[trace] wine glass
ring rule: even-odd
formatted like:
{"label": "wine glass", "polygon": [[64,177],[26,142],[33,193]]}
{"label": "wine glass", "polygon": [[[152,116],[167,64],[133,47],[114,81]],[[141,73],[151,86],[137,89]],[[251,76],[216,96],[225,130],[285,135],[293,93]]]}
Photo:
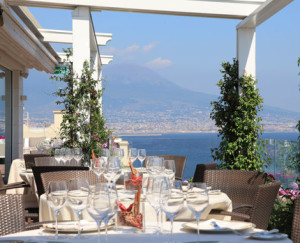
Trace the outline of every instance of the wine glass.
{"label": "wine glass", "polygon": [[101,148],[99,151],[99,157],[103,157],[107,158],[110,157],[110,150],[106,148]]}
{"label": "wine glass", "polygon": [[115,156],[113,156],[108,158],[108,161],[105,172],[104,173],[104,177],[105,177],[107,181],[111,183],[111,182],[115,183],[115,182],[119,177],[121,174],[121,165],[120,158]]}
{"label": "wine glass", "polygon": [[208,206],[209,202],[208,190],[207,189],[206,183],[190,183],[187,191],[186,198],[187,207],[191,210],[194,215],[195,215],[197,223],[197,239],[199,243],[199,221],[201,214],[205,211]]}
{"label": "wine glass", "polygon": [[61,160],[63,163],[63,165],[66,165],[66,148],[61,148],[60,153],[61,151]]}
{"label": "wine glass", "polygon": [[111,210],[111,205],[109,193],[108,188],[106,183],[97,183],[95,187],[95,191],[94,193],[89,195],[88,199],[88,203],[87,210],[90,216],[95,220],[97,224],[98,234],[98,240],[99,242],[100,233],[100,229],[101,223],[107,216]]}
{"label": "wine glass", "polygon": [[160,232],[159,221],[159,213],[161,210],[160,202],[161,192],[161,184],[164,179],[164,177],[149,177],[148,180],[146,190],[146,199],[155,211],[157,220],[157,227],[156,232],[158,233]]}
{"label": "wine glass", "polygon": [[104,219],[103,221],[105,225],[105,228],[106,238],[107,240],[107,235],[108,223],[111,218],[115,215],[118,209],[119,201],[118,195],[116,187],[116,185],[114,184],[108,188],[109,198],[110,196],[110,201],[111,205],[110,210],[107,215]]}
{"label": "wine glass", "polygon": [[100,182],[100,178],[102,174],[106,171],[107,167],[107,162],[104,157],[100,157],[100,158],[93,159],[92,162],[92,171],[97,175],[98,179],[98,183]]}
{"label": "wine glass", "polygon": [[74,158],[76,162],[77,165],[80,165],[80,163],[79,163],[83,156],[82,149],[80,148],[74,148]]}
{"label": "wine glass", "polygon": [[61,160],[62,160],[62,154],[61,149],[55,149],[55,155],[54,153],[55,160],[56,160],[58,165],[59,165]]}
{"label": "wine glass", "polygon": [[86,209],[88,203],[88,199],[90,192],[88,180],[84,178],[78,178],[76,179],[72,179],[69,181],[68,190],[68,203],[69,205],[76,214],[78,218],[78,233],[77,237],[80,237],[81,231],[80,221],[81,215],[83,210]]}
{"label": "wine glass", "polygon": [[146,149],[139,149],[138,152],[138,158],[141,162],[141,166],[144,167],[144,161],[146,158]]}
{"label": "wine glass", "polygon": [[177,180],[173,181],[170,181],[169,178],[165,177],[161,184],[161,195],[160,202],[162,211],[167,215],[171,223],[171,242],[173,242],[173,223],[174,219],[182,209],[184,204],[184,196],[182,190],[182,182]]}
{"label": "wine glass", "polygon": [[73,160],[73,150],[70,148],[66,148],[65,151],[65,156],[66,164],[70,165],[71,163],[72,158]]}
{"label": "wine glass", "polygon": [[137,149],[135,148],[130,148],[129,151],[129,158],[131,163],[132,163],[137,159],[138,153]]}
{"label": "wine glass", "polygon": [[50,181],[48,185],[48,189],[46,193],[47,202],[49,206],[54,212],[55,215],[56,229],[55,237],[57,240],[58,236],[58,217],[60,210],[64,205],[67,199],[67,186],[65,181]]}
{"label": "wine glass", "polygon": [[176,169],[175,165],[175,161],[173,160],[164,160],[164,164],[165,168],[164,172],[165,174],[170,180],[174,180],[175,178]]}
{"label": "wine glass", "polygon": [[149,156],[147,161],[147,165],[146,166],[147,172],[150,176],[154,176],[159,175],[163,172],[164,168],[164,162],[163,158],[158,157],[154,156]]}

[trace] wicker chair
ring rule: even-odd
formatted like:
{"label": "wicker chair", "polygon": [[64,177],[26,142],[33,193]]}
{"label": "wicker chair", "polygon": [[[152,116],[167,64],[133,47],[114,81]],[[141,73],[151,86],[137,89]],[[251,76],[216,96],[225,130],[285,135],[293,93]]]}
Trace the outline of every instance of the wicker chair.
{"label": "wicker chair", "polygon": [[35,158],[40,157],[49,157],[49,154],[24,154],[24,158],[25,164],[26,169],[31,169],[35,164]]}
{"label": "wicker chair", "polygon": [[[70,179],[87,178],[90,185],[94,185],[94,184],[98,183],[98,178],[93,171],[87,171],[73,170],[69,170],[67,171],[62,171],[52,172],[42,173],[41,176],[43,186],[45,193],[47,190],[47,188],[50,181],[65,181],[68,183]],[[101,179],[100,177],[100,182],[104,182],[105,180],[102,175]]]}
{"label": "wicker chair", "polygon": [[43,186],[41,177],[41,173],[52,172],[60,171],[77,170],[89,170],[89,168],[88,167],[76,166],[33,166],[32,169],[36,185],[39,198],[42,194],[46,193]]}
{"label": "wicker chair", "polygon": [[35,166],[56,166],[58,165],[54,157],[36,157],[35,159],[34,157]]}
{"label": "wicker chair", "polygon": [[207,170],[216,170],[217,168],[217,163],[212,162],[212,163],[197,164],[196,168],[194,173],[193,182],[204,182],[204,172]]}
{"label": "wicker chair", "polygon": [[[175,165],[176,169],[175,178],[178,180],[182,180],[184,172],[186,162],[187,158],[186,156],[170,155],[154,155],[156,156],[164,158],[164,160],[173,160],[175,161]],[[146,167],[146,165],[147,161],[145,159],[144,163],[144,167]]]}
{"label": "wicker chair", "polygon": [[25,215],[23,199],[22,195],[0,195],[0,216],[1,214],[0,221],[0,236],[7,235],[5,234],[10,234],[25,230]]}
{"label": "wicker chair", "polygon": [[[19,182],[7,184],[4,184],[4,182],[2,177],[1,175],[0,177],[0,195],[4,195],[6,194],[6,190],[20,188],[27,187],[31,186],[29,185],[24,182]],[[1,172],[0,170],[0,176],[1,174]]]}
{"label": "wicker chair", "polygon": [[300,196],[299,196],[296,198],[294,211],[293,222],[292,229],[291,238],[294,243],[300,243]]}

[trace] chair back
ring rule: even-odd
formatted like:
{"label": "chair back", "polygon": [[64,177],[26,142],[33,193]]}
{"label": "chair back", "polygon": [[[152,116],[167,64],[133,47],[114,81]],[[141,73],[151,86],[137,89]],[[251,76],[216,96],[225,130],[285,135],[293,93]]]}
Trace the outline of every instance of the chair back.
{"label": "chair back", "polygon": [[282,183],[278,181],[272,183],[260,185],[259,184],[253,207],[250,212],[250,222],[254,223],[256,226],[256,228],[265,229],[267,229],[268,223],[271,215],[275,200],[277,197],[279,189]]}
{"label": "chair back", "polygon": [[39,198],[43,193],[44,195],[45,191],[43,186],[41,177],[41,173],[52,172],[58,171],[77,170],[89,170],[89,168],[88,167],[76,166],[33,166],[32,169],[36,185]]}
{"label": "chair back", "polygon": [[194,173],[193,182],[204,182],[204,174],[205,170],[216,170],[217,168],[217,163],[212,162],[210,163],[197,164],[196,168]]}
{"label": "chair back", "polygon": [[57,166],[58,164],[54,157],[36,157],[35,159],[34,157],[35,165],[36,166]]}
{"label": "chair back", "polygon": [[25,215],[23,199],[23,195],[13,194],[9,194],[11,195],[0,195],[0,236],[11,234],[22,231],[25,229]]}
{"label": "chair back", "polygon": [[257,187],[265,183],[266,178],[266,174],[261,172],[255,171],[230,170],[229,170],[205,170],[204,175],[204,181],[207,185],[212,187],[212,189],[219,189],[223,192],[227,194],[232,201],[233,206],[237,205],[246,204],[251,204],[253,205],[257,191]]}
{"label": "chair back", "polygon": [[31,169],[34,165],[35,167],[35,158],[40,157],[49,157],[49,154],[24,154],[24,158],[25,164],[26,169]]}
{"label": "chair back", "polygon": [[[47,191],[48,185],[50,181],[66,181],[67,185],[69,181],[71,179],[75,179],[84,178],[88,179],[88,181],[90,185],[96,185],[94,184],[98,183],[98,178],[94,172],[92,171],[91,171],[69,170],[67,171],[62,171],[52,172],[42,173],[41,176],[43,187],[45,192]],[[100,178],[100,182],[104,182],[105,180],[103,176]]]}
{"label": "chair back", "polygon": [[291,236],[291,240],[295,243],[300,243],[300,196],[298,196],[295,200],[295,206],[294,211],[293,222]]}
{"label": "chair back", "polygon": [[[175,161],[175,165],[176,169],[175,178],[178,180],[182,180],[184,172],[187,156],[169,155],[153,155],[163,158],[165,160],[173,160]],[[144,167],[146,167],[146,165],[147,161],[145,159],[144,163]]]}
{"label": "chair back", "polygon": [[[3,178],[4,177],[0,176],[0,184],[0,189],[3,189],[5,186],[5,182],[4,184]],[[6,190],[0,190],[0,195],[5,195],[6,194]],[[0,174],[1,175],[1,171],[0,169]]]}

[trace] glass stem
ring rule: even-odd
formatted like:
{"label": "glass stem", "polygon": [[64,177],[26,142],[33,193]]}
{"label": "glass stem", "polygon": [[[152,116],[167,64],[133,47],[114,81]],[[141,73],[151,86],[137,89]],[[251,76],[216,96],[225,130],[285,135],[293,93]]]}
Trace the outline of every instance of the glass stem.
{"label": "glass stem", "polygon": [[105,232],[106,238],[105,238],[107,242],[108,228],[108,221],[106,221],[108,220],[104,221],[105,225]]}
{"label": "glass stem", "polygon": [[170,217],[171,227],[171,243],[173,243],[173,217]]}
{"label": "glass stem", "polygon": [[196,216],[197,226],[197,242],[199,242],[199,216],[200,215]]}
{"label": "glass stem", "polygon": [[81,216],[81,212],[78,212],[78,237],[82,236],[81,235],[81,225],[80,220]]}
{"label": "glass stem", "polygon": [[55,233],[56,231],[55,235],[55,239],[58,239],[58,217],[59,211],[56,210],[55,213],[55,217],[56,223],[55,221],[56,225],[55,223],[56,230]]}
{"label": "glass stem", "polygon": [[159,225],[159,210],[156,210],[157,224],[157,229],[158,233],[160,231],[159,228],[160,230]]}

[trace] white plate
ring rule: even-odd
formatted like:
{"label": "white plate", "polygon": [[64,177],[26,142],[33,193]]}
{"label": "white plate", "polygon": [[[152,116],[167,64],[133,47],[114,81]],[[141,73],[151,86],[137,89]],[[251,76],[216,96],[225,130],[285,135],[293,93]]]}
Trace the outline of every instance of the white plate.
{"label": "white plate", "polygon": [[256,233],[252,233],[247,237],[249,238],[261,240],[278,240],[285,239],[289,236],[286,234],[279,233],[275,234],[264,234],[260,232],[254,232]]}
{"label": "white plate", "polygon": [[[77,221],[73,221],[69,222],[66,222],[58,223],[58,232],[65,233],[77,233],[78,231]],[[90,222],[85,220],[81,220],[81,231],[82,233],[95,232],[97,231],[97,224],[94,222]],[[49,224],[44,224],[43,227],[44,230],[52,232],[55,232],[55,223],[51,223]],[[104,230],[106,226],[102,225],[99,229]],[[111,227],[112,226],[111,222],[108,226],[109,227]]]}
{"label": "white plate", "polygon": [[221,194],[221,190],[208,190],[208,194],[211,195],[217,195]]}
{"label": "white plate", "polygon": [[[254,227],[255,227],[255,225],[251,223],[239,221],[225,221],[221,220],[210,219],[211,220],[201,221],[199,224],[199,230],[205,232],[222,233],[226,233],[234,231],[241,231],[250,229]],[[197,230],[197,223],[195,222],[189,222],[191,223],[186,223],[182,226],[186,229],[193,230]],[[212,220],[213,220],[222,228],[220,229],[215,229],[215,228],[211,223]]]}
{"label": "white plate", "polygon": [[123,190],[124,189],[124,185],[116,185],[116,189],[119,190]]}

